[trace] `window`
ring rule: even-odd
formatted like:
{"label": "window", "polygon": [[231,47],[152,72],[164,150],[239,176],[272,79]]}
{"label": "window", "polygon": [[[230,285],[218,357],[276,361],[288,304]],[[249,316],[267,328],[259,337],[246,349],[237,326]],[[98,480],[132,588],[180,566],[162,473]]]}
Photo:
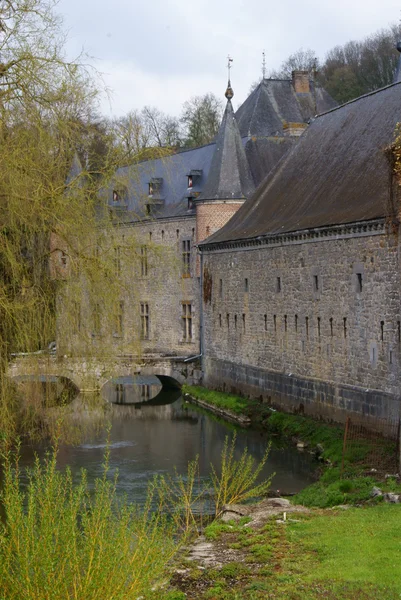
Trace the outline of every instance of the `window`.
{"label": "window", "polygon": [[61,250],[60,260],[61,264],[63,267],[67,265],[67,256],[66,252],[62,251]]}
{"label": "window", "polygon": [[330,332],[332,338],[334,334],[333,327],[333,318],[330,318]]}
{"label": "window", "polygon": [[190,277],[190,270],[191,248],[191,241],[189,240],[183,240],[182,245],[182,250],[183,272],[183,277]]}
{"label": "window", "polygon": [[244,285],[244,290],[246,293],[249,292],[249,283],[248,278],[245,278]]}
{"label": "window", "polygon": [[124,384],[120,383],[119,383],[115,385],[116,399],[116,404],[124,404],[125,402],[125,388]]}
{"label": "window", "polygon": [[141,303],[140,305],[141,327],[141,338],[145,340],[149,339],[149,307],[148,303]]}
{"label": "window", "polygon": [[[185,341],[192,341],[192,304],[188,302],[182,302],[182,317],[183,339]],[[221,325],[221,314],[220,316],[220,327]]]}
{"label": "window", "polygon": [[222,327],[222,317],[220,313],[219,316],[219,327]]}
{"label": "window", "polygon": [[206,226],[206,236],[208,237],[210,234],[210,226]]}
{"label": "window", "polygon": [[265,314],[264,317],[264,330],[267,331],[267,314]]}
{"label": "window", "polygon": [[384,341],[384,321],[382,321],[380,322],[381,334],[381,341]]}
{"label": "window", "polygon": [[101,330],[101,313],[100,306],[98,303],[94,305],[93,314],[93,332],[95,335],[99,335]]}
{"label": "window", "polygon": [[244,314],[242,314],[243,327],[243,331],[245,334],[246,330],[246,315]]}
{"label": "window", "polygon": [[164,240],[164,230],[162,230],[161,233],[161,239]]}
{"label": "window", "polygon": [[114,203],[118,203],[119,201],[119,195],[117,191],[115,190],[113,190],[113,201]]}
{"label": "window", "polygon": [[234,317],[234,324],[236,330],[237,328],[237,314],[235,314]]}
{"label": "window", "polygon": [[115,247],[114,250],[114,266],[115,274],[116,276],[120,276],[121,272],[121,261],[120,254],[121,256],[120,247]]}
{"label": "window", "polygon": [[148,187],[148,194],[149,196],[153,196],[154,190],[153,183],[151,182],[149,182]]}
{"label": "window", "polygon": [[148,275],[148,265],[147,246],[145,245],[141,247],[141,276],[145,277],[146,276]]}
{"label": "window", "polygon": [[277,277],[276,282],[276,292],[279,293],[281,292],[281,278],[279,277]]}
{"label": "window", "polygon": [[150,399],[150,385],[148,384],[141,384],[141,399],[142,401],[146,401]]}
{"label": "window", "polygon": [[307,317],[305,317],[305,322],[306,336],[308,339],[309,335],[309,318]]}
{"label": "window", "polygon": [[115,315],[114,331],[113,334],[120,337],[123,335],[123,331],[124,311],[124,303],[125,302],[121,301],[118,304],[117,309]]}
{"label": "window", "polygon": [[295,328],[295,332],[298,332],[298,316],[296,313],[294,320]]}
{"label": "window", "polygon": [[314,291],[317,292],[319,291],[319,279],[318,275],[314,275],[313,277],[314,285]]}
{"label": "window", "polygon": [[362,293],[363,283],[363,277],[361,272],[357,272],[356,275],[356,289],[357,293]]}
{"label": "window", "polygon": [[287,315],[284,315],[284,329],[286,333],[287,331]]}
{"label": "window", "polygon": [[318,336],[320,339],[321,335],[321,317],[319,317],[317,318],[318,330]]}
{"label": "window", "polygon": [[226,315],[227,329],[229,329],[230,325],[230,315],[228,312]]}
{"label": "window", "polygon": [[219,298],[222,299],[223,297],[223,281],[221,278],[219,281]]}
{"label": "window", "polygon": [[194,208],[194,204],[193,199],[192,197],[188,197],[187,199],[188,205],[188,210],[193,210]]}
{"label": "window", "polygon": [[397,328],[398,340],[398,344],[401,344],[401,322],[399,321],[397,321]]}
{"label": "window", "polygon": [[191,189],[193,186],[193,179],[192,175],[188,175],[188,189]]}
{"label": "window", "polygon": [[273,315],[274,331],[275,335],[277,332],[277,319],[276,315]]}
{"label": "window", "polygon": [[345,316],[343,319],[343,328],[344,340],[347,336],[347,319]]}

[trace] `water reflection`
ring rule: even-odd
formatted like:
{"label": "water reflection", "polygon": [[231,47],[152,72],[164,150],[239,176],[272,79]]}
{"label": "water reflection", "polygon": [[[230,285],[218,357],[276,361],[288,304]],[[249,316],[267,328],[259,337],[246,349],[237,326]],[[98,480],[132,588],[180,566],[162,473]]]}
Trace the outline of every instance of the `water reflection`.
{"label": "water reflection", "polygon": [[[102,475],[102,467],[108,436],[110,452],[109,476],[113,477],[118,472],[118,493],[125,493],[131,501],[142,503],[145,499],[147,484],[155,475],[162,474],[186,474],[188,462],[199,456],[199,485],[208,479],[211,463],[218,465],[225,438],[232,430],[232,426],[217,420],[184,401],[180,396],[180,390],[164,390],[148,401],[129,403],[111,403],[100,396],[94,397],[89,401],[87,396],[79,396],[71,404],[63,420],[79,430],[76,446],[66,443],[61,444],[58,460],[61,469],[69,465],[77,478],[81,467],[87,470],[89,484],[93,485],[94,479]],[[262,477],[266,477],[275,472],[273,488],[289,493],[298,491],[312,481],[315,464],[310,454],[302,454],[292,447],[273,447]],[[265,433],[239,429],[237,435],[236,457],[238,458],[245,448],[257,459],[262,457],[269,440]],[[22,465],[32,464],[35,451],[42,456],[47,448],[43,444],[23,448]]]}
{"label": "water reflection", "polygon": [[113,378],[103,386],[101,393],[103,398],[112,403],[120,405],[141,404],[154,398],[163,390],[160,380],[154,376],[143,377],[139,376],[131,377],[123,377]]}

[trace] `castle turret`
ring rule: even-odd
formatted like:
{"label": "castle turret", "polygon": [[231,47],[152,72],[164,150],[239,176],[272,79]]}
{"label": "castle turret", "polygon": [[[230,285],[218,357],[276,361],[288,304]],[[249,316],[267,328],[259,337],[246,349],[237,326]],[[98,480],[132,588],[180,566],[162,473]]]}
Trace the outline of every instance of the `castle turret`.
{"label": "castle turret", "polygon": [[254,191],[255,187],[231,102],[234,93],[229,79],[226,93],[227,103],[221,125],[217,136],[215,149],[207,181],[201,194],[196,200],[197,242],[202,241],[210,235],[225,225],[243,203]]}

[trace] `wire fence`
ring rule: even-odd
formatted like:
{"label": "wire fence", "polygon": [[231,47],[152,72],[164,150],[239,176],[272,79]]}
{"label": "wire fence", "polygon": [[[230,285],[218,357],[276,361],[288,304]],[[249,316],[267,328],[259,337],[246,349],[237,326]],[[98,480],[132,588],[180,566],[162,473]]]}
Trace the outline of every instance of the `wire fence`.
{"label": "wire fence", "polygon": [[344,435],[341,472],[344,472],[344,465],[347,460],[351,458],[353,462],[358,462],[358,460],[369,468],[376,471],[380,474],[395,474],[400,472],[400,442],[401,418],[391,421],[375,421],[375,430],[369,429],[355,418],[347,417],[344,430]]}

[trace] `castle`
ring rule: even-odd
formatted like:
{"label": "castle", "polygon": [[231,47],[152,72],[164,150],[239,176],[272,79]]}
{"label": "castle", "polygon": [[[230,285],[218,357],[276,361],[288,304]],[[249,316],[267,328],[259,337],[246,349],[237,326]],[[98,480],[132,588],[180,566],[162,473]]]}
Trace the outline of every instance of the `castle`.
{"label": "castle", "polygon": [[[350,411],[368,420],[398,418],[400,411],[399,377],[401,372],[400,257],[398,187],[390,154],[397,125],[401,118],[401,86],[398,82],[339,107],[304,71],[297,71],[290,80],[263,79],[235,114],[232,105],[233,91],[230,82],[226,91],[227,104],[217,138],[212,144],[136,165],[134,178],[127,167],[117,173],[130,184],[108,190],[107,203],[122,237],[136,236],[141,249],[135,276],[135,306],[124,297],[120,302],[119,325],[110,340],[119,356],[129,352],[129,340],[137,334],[144,355],[177,356],[201,360],[203,384],[207,386],[254,396],[277,406],[342,421]],[[80,327],[92,332],[94,348],[103,322],[89,310],[80,314]],[[57,344],[62,354],[79,340],[65,335],[60,314]],[[177,259],[172,269],[160,257],[151,259],[154,245]],[[132,266],[117,258],[121,278],[132,279]]]}

